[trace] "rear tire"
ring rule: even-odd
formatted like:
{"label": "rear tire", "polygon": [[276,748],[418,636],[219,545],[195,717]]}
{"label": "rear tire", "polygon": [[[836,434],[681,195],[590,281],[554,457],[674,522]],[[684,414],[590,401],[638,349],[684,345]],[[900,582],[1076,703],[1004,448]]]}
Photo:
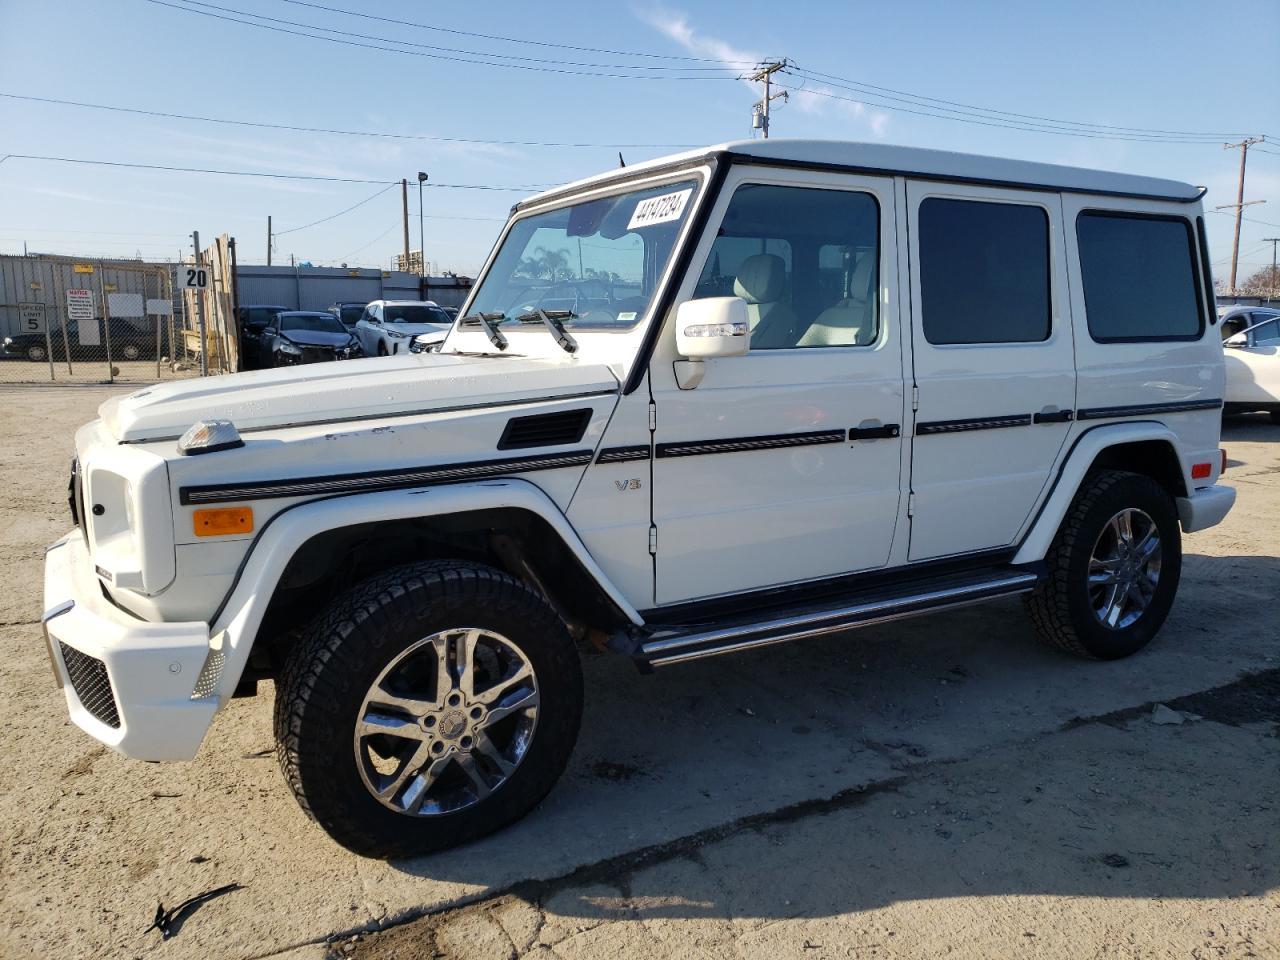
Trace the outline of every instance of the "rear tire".
{"label": "rear tire", "polygon": [[1109,469],[1087,475],[1047,553],[1048,575],[1027,599],[1027,608],[1038,635],[1047,644],[1081,657],[1108,660],[1129,656],[1147,645],[1166,619],[1177,591],[1181,562],[1180,528],[1175,505],[1167,491],[1149,476]]}
{"label": "rear tire", "polygon": [[581,666],[565,625],[544,597],[506,573],[480,564],[449,560],[411,564],[379,574],[334,601],[307,629],[288,657],[277,691],[275,726],[278,758],[285,777],[303,810],[341,845],[360,855],[380,857],[430,853],[465,843],[520,819],[541,801],[562,773],[577,737],[583,700]]}
{"label": "rear tire", "polygon": [[131,344],[123,346],[122,355],[125,360],[134,361],[140,358],[141,352],[138,346]]}

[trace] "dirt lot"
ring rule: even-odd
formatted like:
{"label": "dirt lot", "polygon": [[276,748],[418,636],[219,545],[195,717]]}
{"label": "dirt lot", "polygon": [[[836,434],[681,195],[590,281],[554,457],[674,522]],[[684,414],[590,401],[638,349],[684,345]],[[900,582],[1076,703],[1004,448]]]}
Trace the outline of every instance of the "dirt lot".
{"label": "dirt lot", "polygon": [[[1239,502],[1224,526],[1187,538],[1183,586],[1169,623],[1151,649],[1119,664],[1080,663],[1037,647],[1015,601],[640,676],[621,660],[596,656],[586,664],[589,695],[582,737],[565,778],[535,815],[496,837],[435,858],[387,863],[359,860],[336,847],[301,815],[278,775],[272,751],[269,695],[233,702],[217,719],[196,762],[165,766],[131,762],[101,748],[71,725],[51,678],[39,632],[42,548],[67,528],[65,490],[72,432],[116,387],[0,388],[0,474],[6,493],[0,539],[5,590],[0,605],[0,718],[8,776],[0,780],[0,957],[493,957],[1063,957],[1280,957],[1280,625],[1270,609],[1280,589],[1280,429],[1256,418],[1237,418],[1225,430]],[[232,882],[242,886],[188,912],[171,941],[146,930],[157,909]]]}

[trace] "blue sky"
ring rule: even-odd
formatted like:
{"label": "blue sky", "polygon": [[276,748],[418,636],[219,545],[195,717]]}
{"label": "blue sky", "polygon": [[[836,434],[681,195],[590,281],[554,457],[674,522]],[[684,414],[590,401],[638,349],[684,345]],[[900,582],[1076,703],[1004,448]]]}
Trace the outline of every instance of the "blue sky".
{"label": "blue sky", "polygon": [[[961,3],[763,2],[479,3],[321,0],[319,4],[455,30],[642,54],[635,57],[492,40],[353,17],[286,0],[208,0],[218,6],[313,26],[477,52],[527,67],[606,73],[620,71],[572,63],[693,68],[709,65],[672,56],[738,60],[788,56],[806,70],[844,80],[785,79],[806,92],[775,106],[773,135],[882,141],[1166,176],[1208,186],[1208,205],[1233,203],[1239,155],[1214,138],[1191,144],[1065,136],[915,115],[903,103],[847,90],[845,80],[1006,112],[1121,127],[1214,133],[1272,133],[1277,140],[1250,152],[1247,198],[1269,201],[1248,209],[1242,235],[1242,276],[1270,262],[1269,236],[1280,236],[1280,102],[1275,40],[1280,34],[1280,2],[1227,0],[1212,7],[1186,2]],[[733,79],[620,79],[457,62],[467,56],[405,45],[399,54],[269,31],[143,0],[0,0],[0,92],[273,124],[469,139],[696,145],[749,136],[753,89]],[[475,273],[512,203],[526,192],[616,166],[617,149],[470,144],[286,131],[133,115],[0,97],[0,153],[390,181],[426,169],[433,183],[519,188],[511,191],[432,187],[425,193],[428,260],[444,269]],[[264,260],[267,214],[280,232],[324,218],[374,195],[378,184],[275,180],[74,165],[12,158],[0,163],[0,252],[51,252],[175,259],[194,230],[236,235],[242,263]],[[401,246],[398,187],[331,221],[278,236],[276,259],[385,266]],[[1216,276],[1225,277],[1231,242],[1230,216],[1208,216]],[[636,146],[622,150],[629,163],[674,151],[668,147]],[[411,196],[412,246],[417,247],[416,190]]]}

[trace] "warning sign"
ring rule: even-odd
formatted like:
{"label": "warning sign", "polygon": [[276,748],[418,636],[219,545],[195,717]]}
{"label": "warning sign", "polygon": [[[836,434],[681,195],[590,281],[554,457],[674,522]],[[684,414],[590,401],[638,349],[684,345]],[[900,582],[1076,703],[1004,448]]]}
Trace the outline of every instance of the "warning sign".
{"label": "warning sign", "polygon": [[94,298],[92,290],[80,288],[73,288],[66,291],[67,307],[67,316],[69,320],[89,320],[94,318]]}

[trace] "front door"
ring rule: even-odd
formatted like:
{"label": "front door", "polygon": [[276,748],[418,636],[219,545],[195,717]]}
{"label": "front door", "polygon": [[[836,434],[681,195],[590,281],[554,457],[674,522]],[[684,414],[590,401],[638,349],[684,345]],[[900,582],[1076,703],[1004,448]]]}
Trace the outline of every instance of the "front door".
{"label": "front door", "polygon": [[911,457],[910,560],[915,561],[1009,546],[1036,503],[1070,429],[1075,400],[1075,372],[1060,198],[1055,194],[911,181],[907,184],[914,378],[918,397]]}
{"label": "front door", "polygon": [[650,371],[656,419],[652,471],[657,603],[666,604],[878,568],[888,562],[899,513],[904,405],[903,359],[898,324],[896,234],[893,181],[888,178],[735,169],[720,194],[681,291],[681,297],[737,296],[747,300],[752,331],[748,355],[704,360],[701,381],[691,389],[677,381],[678,362],[654,361]]}

